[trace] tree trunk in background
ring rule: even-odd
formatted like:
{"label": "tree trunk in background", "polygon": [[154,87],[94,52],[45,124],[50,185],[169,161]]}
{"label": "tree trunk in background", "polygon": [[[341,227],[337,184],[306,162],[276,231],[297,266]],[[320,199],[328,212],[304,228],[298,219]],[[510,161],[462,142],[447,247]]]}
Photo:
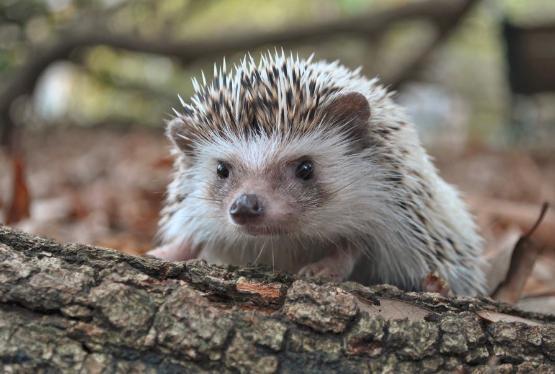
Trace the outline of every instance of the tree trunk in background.
{"label": "tree trunk in background", "polygon": [[33,372],[50,369],[74,372],[191,372],[202,371],[225,372],[404,372],[467,371],[487,372],[492,368],[504,373],[516,369],[528,372],[555,372],[555,317],[521,312],[485,299],[456,298],[449,299],[433,294],[406,293],[389,286],[364,287],[354,283],[330,284],[306,281],[252,267],[245,268],[208,266],[204,262],[168,263],[156,259],[132,257],[117,252],[76,244],[64,245],[18,232],[2,226],[0,230],[0,364],[4,372]]}

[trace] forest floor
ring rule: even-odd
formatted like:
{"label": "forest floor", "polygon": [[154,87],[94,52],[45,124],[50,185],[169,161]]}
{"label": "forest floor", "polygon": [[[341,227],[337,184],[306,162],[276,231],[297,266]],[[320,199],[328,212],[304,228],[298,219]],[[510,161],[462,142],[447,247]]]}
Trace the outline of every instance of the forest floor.
{"label": "forest floor", "polygon": [[[132,254],[142,254],[153,245],[159,211],[171,170],[172,161],[169,155],[169,144],[160,132],[143,130],[119,131],[104,129],[81,129],[71,128],[27,135],[23,143],[25,183],[30,194],[30,217],[10,224],[25,231],[50,237],[62,242],[78,242],[113,248]],[[496,150],[480,146],[471,146],[461,152],[432,151],[437,166],[445,179],[459,187],[477,218],[479,227],[486,241],[486,256],[493,265],[490,278],[495,285],[503,279],[508,268],[512,250],[517,240],[537,220],[542,202],[555,202],[555,153],[534,154],[520,150]],[[551,207],[534,238],[545,249],[535,264],[525,284],[519,304],[522,308],[555,314],[555,207]],[[0,222],[7,222],[13,199],[13,191],[22,188],[22,180],[14,184],[12,160],[4,153],[0,153]]]}

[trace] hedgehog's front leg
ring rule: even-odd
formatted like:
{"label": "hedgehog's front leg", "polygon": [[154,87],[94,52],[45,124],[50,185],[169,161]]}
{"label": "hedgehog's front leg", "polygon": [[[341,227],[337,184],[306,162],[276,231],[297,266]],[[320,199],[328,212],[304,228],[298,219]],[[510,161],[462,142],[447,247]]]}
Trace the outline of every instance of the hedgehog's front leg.
{"label": "hedgehog's front leg", "polygon": [[343,247],[337,246],[325,257],[316,262],[308,264],[299,270],[298,275],[305,277],[325,278],[337,281],[343,281],[349,278],[360,256],[361,251],[349,245]]}
{"label": "hedgehog's front leg", "polygon": [[160,246],[153,249],[147,252],[146,255],[151,256],[165,260],[172,261],[186,261],[197,257],[200,251],[192,246],[191,244],[186,241],[180,240],[174,240],[174,241]]}

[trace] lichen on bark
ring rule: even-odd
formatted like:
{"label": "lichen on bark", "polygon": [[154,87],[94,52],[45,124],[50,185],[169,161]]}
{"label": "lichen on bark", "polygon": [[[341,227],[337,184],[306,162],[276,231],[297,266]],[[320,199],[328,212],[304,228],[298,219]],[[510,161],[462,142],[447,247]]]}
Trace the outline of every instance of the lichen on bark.
{"label": "lichen on bark", "polygon": [[[210,266],[203,262],[170,263],[150,258],[131,257],[115,251],[74,244],[66,245],[21,233],[2,226],[0,230],[0,365],[3,372],[34,372],[38,371],[73,372],[300,372],[431,372],[460,370],[479,373],[494,369],[499,372],[555,372],[555,317],[525,313],[487,299],[447,298],[432,294],[404,292],[390,286],[365,287],[354,283],[335,284],[301,279],[256,267],[228,267]],[[484,316],[511,316],[515,319],[495,320]]]}

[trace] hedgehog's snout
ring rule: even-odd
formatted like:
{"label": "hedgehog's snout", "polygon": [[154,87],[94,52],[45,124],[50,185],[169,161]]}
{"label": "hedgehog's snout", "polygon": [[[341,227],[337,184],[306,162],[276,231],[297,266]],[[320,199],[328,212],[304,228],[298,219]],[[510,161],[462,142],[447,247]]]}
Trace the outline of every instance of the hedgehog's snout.
{"label": "hedgehog's snout", "polygon": [[[237,181],[233,191],[227,192],[229,200],[224,201],[225,211],[233,232],[240,232],[252,236],[280,235],[295,230],[299,210],[289,183],[284,187],[277,179],[281,179],[281,175],[272,174],[267,172],[259,173],[251,171],[249,176]],[[235,177],[239,179],[236,172]]]}
{"label": "hedgehog's snout", "polygon": [[263,215],[264,209],[262,202],[256,194],[242,194],[230,205],[229,213],[232,219],[236,224],[241,225],[247,224],[252,222],[257,219]]}

